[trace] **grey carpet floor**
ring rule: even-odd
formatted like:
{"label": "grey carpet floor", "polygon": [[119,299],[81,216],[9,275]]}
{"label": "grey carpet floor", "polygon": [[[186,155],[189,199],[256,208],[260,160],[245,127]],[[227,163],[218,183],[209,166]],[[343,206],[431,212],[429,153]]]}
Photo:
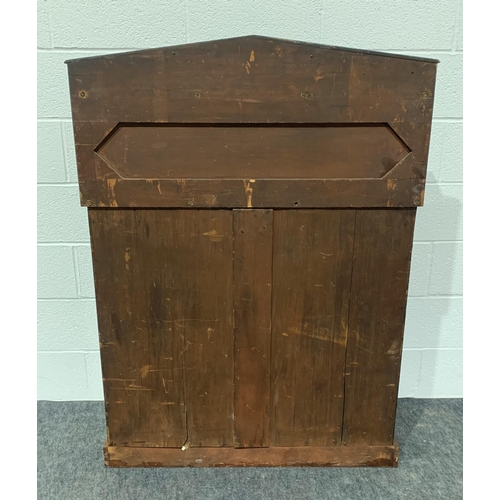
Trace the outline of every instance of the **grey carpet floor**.
{"label": "grey carpet floor", "polygon": [[70,500],[109,499],[117,500],[196,499],[208,500],[221,499],[262,500],[323,499],[362,500],[411,499],[425,500],[443,499],[450,500],[462,498],[462,399],[400,399],[399,403],[396,433],[400,446],[399,468],[393,469],[347,468],[266,468],[170,469],[106,469],[103,464],[102,446],[105,438],[104,410],[102,402],[52,402],[42,401],[38,403],[38,498],[43,500],[58,499]]}

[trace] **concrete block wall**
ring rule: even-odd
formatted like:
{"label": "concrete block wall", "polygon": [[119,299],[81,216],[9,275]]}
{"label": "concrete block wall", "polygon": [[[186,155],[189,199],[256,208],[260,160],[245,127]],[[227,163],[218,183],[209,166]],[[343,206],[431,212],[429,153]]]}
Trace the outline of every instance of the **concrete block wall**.
{"label": "concrete block wall", "polygon": [[418,210],[407,315],[400,397],[462,397],[462,6],[460,0],[352,0],[348,2],[329,0],[276,1],[184,0],[160,1],[148,0],[38,0],[38,383],[38,399],[61,400],[102,399],[97,329],[86,209],[80,207],[78,190],[65,59],[252,34],[430,57],[439,59],[437,87],[425,206]]}

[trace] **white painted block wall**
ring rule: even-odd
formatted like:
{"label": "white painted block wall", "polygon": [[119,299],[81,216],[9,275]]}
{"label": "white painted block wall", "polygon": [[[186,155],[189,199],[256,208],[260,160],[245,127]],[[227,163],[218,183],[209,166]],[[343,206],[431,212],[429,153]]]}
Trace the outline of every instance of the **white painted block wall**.
{"label": "white painted block wall", "polygon": [[97,328],[86,209],[79,206],[79,202],[66,67],[63,63],[65,59],[253,34],[358,48],[425,56],[440,59],[425,204],[418,210],[408,306],[400,393],[400,397],[462,397],[462,5],[460,0],[311,0],[289,1],[180,0],[170,1],[136,0],[38,0],[38,383],[38,398],[52,400],[102,400]]}

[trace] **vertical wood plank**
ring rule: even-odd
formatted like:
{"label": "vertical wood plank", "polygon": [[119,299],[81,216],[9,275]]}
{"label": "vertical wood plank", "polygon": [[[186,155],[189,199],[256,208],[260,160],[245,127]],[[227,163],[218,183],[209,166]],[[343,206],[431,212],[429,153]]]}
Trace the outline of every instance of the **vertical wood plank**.
{"label": "vertical wood plank", "polygon": [[415,209],[399,209],[395,210],[358,210],[356,216],[352,282],[345,378],[345,405],[343,431],[343,443],[347,445],[366,444],[373,445],[393,443],[405,314],[415,214]]}
{"label": "vertical wood plank", "polygon": [[354,215],[354,210],[293,210],[274,211],[273,289],[272,334],[272,410],[271,414],[272,444],[276,446],[331,446],[340,444],[344,393],[343,378],[347,332],[349,293],[351,274]]}
{"label": "vertical wood plank", "polygon": [[97,306],[107,411],[109,442],[129,446],[225,446],[233,443],[232,366],[232,220],[230,211],[107,210],[91,209],[89,214],[92,243]]}
{"label": "vertical wood plank", "polygon": [[165,266],[165,251],[171,235],[165,212],[152,210],[112,210],[90,209],[89,214],[98,319],[109,440],[117,445],[138,446],[182,446],[186,435],[186,424],[183,386],[178,380],[182,375],[182,339],[167,328],[171,321],[172,313],[167,300],[172,279],[170,266]]}
{"label": "vertical wood plank", "polygon": [[175,236],[182,243],[177,261],[170,263],[176,268],[178,275],[172,295],[178,306],[177,321],[173,322],[173,326],[183,338],[184,344],[183,353],[187,427],[186,446],[232,446],[234,442],[233,433],[234,414],[233,405],[233,304],[232,290],[233,246],[232,215],[230,210],[211,211],[206,210],[172,211],[178,215],[170,215],[176,221]]}
{"label": "vertical wood plank", "polygon": [[269,447],[270,366],[271,320],[272,243],[273,215],[272,210],[233,210],[234,245],[234,353],[235,359],[234,374],[235,446],[240,447]]}

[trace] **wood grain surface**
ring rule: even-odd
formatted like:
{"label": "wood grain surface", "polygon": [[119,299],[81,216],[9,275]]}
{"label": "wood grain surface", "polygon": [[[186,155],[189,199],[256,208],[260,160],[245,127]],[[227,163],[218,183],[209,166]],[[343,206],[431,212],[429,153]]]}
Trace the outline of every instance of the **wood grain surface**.
{"label": "wood grain surface", "polygon": [[398,451],[394,431],[414,223],[417,206],[423,205],[437,65],[435,60],[254,36],[234,38],[67,61],[81,203],[88,209],[107,423],[106,465],[113,467],[190,466],[396,466]]}
{"label": "wood grain surface", "polygon": [[269,447],[270,377],[272,265],[273,237],[273,212],[261,210],[234,210],[233,214],[234,228],[234,340],[234,410],[235,420],[234,425],[235,445],[239,447]]}
{"label": "wood grain surface", "polygon": [[229,448],[190,448],[184,451],[171,448],[140,448],[104,446],[105,466],[112,467],[277,467],[289,466],[308,467],[312,466],[327,467],[397,467],[399,446],[395,443],[391,446],[345,446],[329,447],[307,446],[233,449]]}
{"label": "wood grain surface", "polygon": [[231,212],[144,210],[95,210],[89,211],[98,318],[109,438],[113,445],[142,446],[225,446],[233,444],[233,410],[232,221]]}
{"label": "wood grain surface", "polygon": [[276,446],[331,446],[340,444],[341,440],[344,387],[343,377],[347,331],[354,223],[354,210],[294,210],[290,211],[275,211],[274,220],[273,289],[272,360],[272,444]]}
{"label": "wood grain surface", "polygon": [[[226,207],[243,208],[247,207],[268,208],[290,207],[287,192],[307,207],[353,207],[418,206],[422,204],[431,126],[437,61],[253,36],[67,61],[82,205],[88,206],[125,207]],[[256,181],[256,204],[249,205],[243,186],[252,179]],[[309,185],[303,188],[299,180],[307,178]],[[152,200],[149,195],[158,187],[158,192]],[[360,182],[347,187],[346,180]],[[318,191],[318,199],[310,194]]]}
{"label": "wood grain surface", "polygon": [[267,208],[357,208],[369,206],[375,208],[417,206],[422,205],[425,181],[421,179],[405,179],[401,180],[385,179],[370,180],[362,179],[337,180],[287,179],[251,179],[239,180],[206,179],[202,181],[194,179],[170,180],[138,180],[108,179],[100,181],[81,181],[79,185],[88,184],[88,189],[99,194],[85,199],[85,204],[90,207],[177,208]]}
{"label": "wood grain surface", "polygon": [[415,214],[415,209],[395,210],[359,210],[356,214],[353,263],[345,377],[345,403],[343,427],[343,443],[347,445],[377,445],[393,443],[407,296]]}
{"label": "wood grain surface", "polygon": [[131,126],[121,126],[114,130],[96,152],[121,179],[207,179],[308,178],[327,179],[382,178],[400,161],[411,151],[389,126],[381,124],[316,125],[312,126],[297,125],[291,126],[265,124],[256,126],[243,126],[157,125],[146,124]]}

